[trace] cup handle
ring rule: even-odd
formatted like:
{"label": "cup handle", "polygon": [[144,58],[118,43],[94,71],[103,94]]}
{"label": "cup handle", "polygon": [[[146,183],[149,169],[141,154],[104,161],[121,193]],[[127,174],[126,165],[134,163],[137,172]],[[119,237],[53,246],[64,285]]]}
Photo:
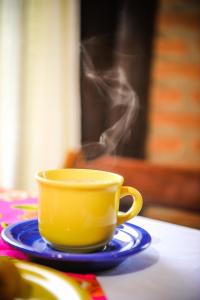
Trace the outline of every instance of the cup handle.
{"label": "cup handle", "polygon": [[138,215],[142,207],[143,201],[142,197],[139,191],[136,189],[132,187],[128,186],[122,186],[121,189],[120,195],[120,199],[125,196],[131,195],[134,201],[133,201],[132,205],[128,211],[126,212],[121,212],[119,211],[117,215],[117,225],[119,225]]}

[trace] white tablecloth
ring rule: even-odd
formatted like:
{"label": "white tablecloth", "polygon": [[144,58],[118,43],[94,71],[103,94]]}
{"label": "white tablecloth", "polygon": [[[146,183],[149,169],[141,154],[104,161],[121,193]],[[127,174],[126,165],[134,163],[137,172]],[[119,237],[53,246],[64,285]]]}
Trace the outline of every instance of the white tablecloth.
{"label": "white tablecloth", "polygon": [[149,248],[137,254],[130,257],[117,267],[111,270],[103,272],[97,276],[109,300],[196,300],[200,300],[200,230],[193,229],[168,223],[141,217],[136,217],[130,222],[143,228],[149,232],[152,238],[152,243]]}

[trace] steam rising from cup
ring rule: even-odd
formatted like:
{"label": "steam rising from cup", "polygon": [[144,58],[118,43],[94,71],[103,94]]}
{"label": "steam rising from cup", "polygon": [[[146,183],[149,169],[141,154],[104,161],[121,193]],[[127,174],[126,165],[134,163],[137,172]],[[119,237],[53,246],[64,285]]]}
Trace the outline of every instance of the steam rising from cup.
{"label": "steam rising from cup", "polygon": [[83,59],[83,68],[84,74],[91,83],[95,85],[97,91],[102,95],[104,100],[109,102],[111,115],[115,109],[121,108],[123,112],[117,121],[110,127],[105,130],[100,136],[98,142],[94,142],[86,144],[82,146],[82,152],[85,160],[91,160],[99,157],[106,154],[113,154],[119,142],[124,141],[128,138],[131,132],[133,123],[134,123],[138,110],[138,104],[139,106],[138,98],[127,79],[125,72],[122,66],[118,64],[114,64],[112,68],[104,72],[96,70],[92,60],[88,53],[84,47],[82,47]]}

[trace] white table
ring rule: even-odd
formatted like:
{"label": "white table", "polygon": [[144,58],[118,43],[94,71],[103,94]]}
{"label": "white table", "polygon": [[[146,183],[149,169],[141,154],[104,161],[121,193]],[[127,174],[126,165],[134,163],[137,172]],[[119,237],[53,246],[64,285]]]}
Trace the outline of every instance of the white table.
{"label": "white table", "polygon": [[193,229],[168,223],[137,216],[131,222],[147,230],[152,237],[152,243],[149,248],[137,254],[130,257],[117,267],[111,270],[103,272],[97,276],[109,300],[196,300],[200,300],[200,230]]}

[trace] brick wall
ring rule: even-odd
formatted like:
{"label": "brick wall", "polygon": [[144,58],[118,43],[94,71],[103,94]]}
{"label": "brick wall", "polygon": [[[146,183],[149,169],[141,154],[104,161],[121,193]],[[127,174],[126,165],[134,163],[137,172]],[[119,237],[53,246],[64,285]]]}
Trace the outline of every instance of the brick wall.
{"label": "brick wall", "polygon": [[165,163],[175,163],[187,165],[200,165],[200,0],[160,0],[159,10],[158,11],[153,49],[154,56],[153,61],[150,96],[150,104],[149,119],[150,123],[147,142],[147,156],[150,161]]}

